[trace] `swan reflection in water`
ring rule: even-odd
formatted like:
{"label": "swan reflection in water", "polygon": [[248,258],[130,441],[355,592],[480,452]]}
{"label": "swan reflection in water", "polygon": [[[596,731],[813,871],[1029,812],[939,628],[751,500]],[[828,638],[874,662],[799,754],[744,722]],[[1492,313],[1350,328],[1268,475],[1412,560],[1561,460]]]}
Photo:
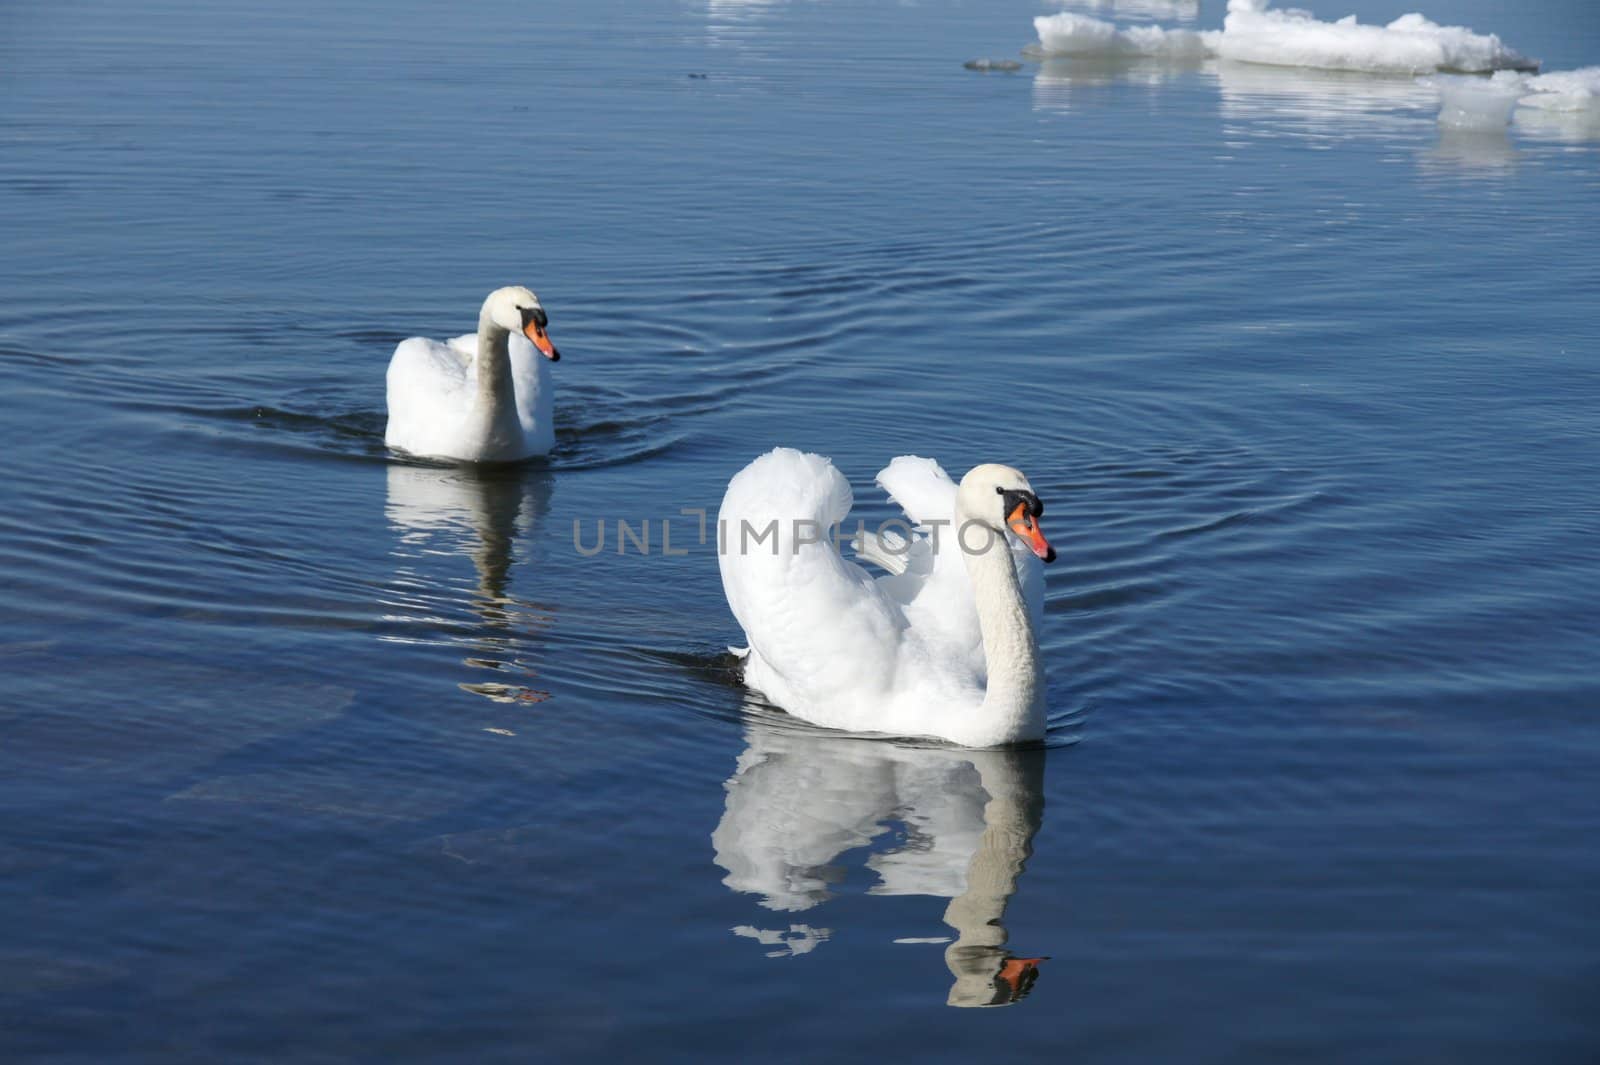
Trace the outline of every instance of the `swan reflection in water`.
{"label": "swan reflection in water", "polygon": [[[868,894],[933,896],[950,899],[943,919],[957,934],[930,940],[947,943],[944,960],[954,979],[947,1004],[960,1007],[1013,1004],[1030,991],[1043,958],[1018,956],[1006,950],[1005,910],[1024,868],[1043,815],[1043,750],[973,750],[915,747],[829,734],[780,720],[751,720],[746,731],[747,747],[727,782],[725,811],[712,837],[716,863],[728,874],[722,882],[735,891],[759,895],[764,908],[796,914],[825,904],[847,873],[837,859],[856,848],[875,848],[864,864],[878,877]],[[832,935],[830,930],[796,923],[783,932],[740,927],[734,933],[786,948],[772,954],[796,954],[811,951]]]}
{"label": "swan reflection in water", "polygon": [[[554,482],[548,471],[523,467],[420,466],[391,463],[388,467],[386,515],[399,540],[393,553],[399,562],[388,605],[399,613],[390,620],[425,623],[432,631],[429,635],[391,634],[384,639],[416,643],[443,643],[470,651],[463,661],[469,667],[530,675],[534,672],[518,659],[517,650],[524,636],[550,624],[548,611],[508,595],[516,539],[532,532],[548,513]],[[462,683],[460,687],[498,702],[539,702],[548,694],[522,684],[495,681]],[[461,555],[470,559],[475,574],[442,579],[422,563],[430,557]],[[464,638],[458,616],[464,607],[472,616]]]}

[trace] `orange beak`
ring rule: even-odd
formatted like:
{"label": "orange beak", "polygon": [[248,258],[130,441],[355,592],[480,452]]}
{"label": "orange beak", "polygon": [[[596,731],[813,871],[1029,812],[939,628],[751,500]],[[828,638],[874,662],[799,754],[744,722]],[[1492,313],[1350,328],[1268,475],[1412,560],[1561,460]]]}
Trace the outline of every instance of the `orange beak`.
{"label": "orange beak", "polygon": [[1054,562],[1056,552],[1043,535],[1036,518],[1032,516],[1026,503],[1019,503],[1008,517],[1007,524],[1011,531],[1020,539],[1026,543],[1039,558],[1046,562]]}
{"label": "orange beak", "polygon": [[549,338],[547,333],[536,321],[530,321],[524,330],[524,334],[539,350],[546,357],[552,361],[558,361],[561,356]]}

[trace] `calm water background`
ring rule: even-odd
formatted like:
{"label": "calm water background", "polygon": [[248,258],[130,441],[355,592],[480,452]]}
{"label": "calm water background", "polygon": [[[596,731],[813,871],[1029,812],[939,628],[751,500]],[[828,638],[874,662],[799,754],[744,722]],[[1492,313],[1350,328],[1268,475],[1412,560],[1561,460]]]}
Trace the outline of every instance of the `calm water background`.
{"label": "calm water background", "polygon": [[[1401,81],[1247,67],[1053,62],[1004,76],[962,70],[977,55],[1011,56],[1031,39],[1031,3],[827,2],[101,4],[22,0],[0,12],[0,376],[7,458],[0,499],[0,1055],[61,1061],[907,1060],[1581,1062],[1597,1053],[1600,518],[1595,234],[1600,216],[1600,141],[1571,124],[1441,136],[1428,91]],[[832,454],[870,518],[889,514],[870,477],[895,453],[1021,465],[1047,502],[1051,739],[1045,751],[986,755],[827,736],[745,703],[721,649],[736,638],[711,553],[679,508],[714,507],[735,469],[777,442]],[[546,464],[488,474],[396,462],[382,448],[384,366],[399,338],[468,332],[487,290],[517,281],[541,292],[559,345],[558,449]],[[1433,2],[1426,13],[1497,33],[1555,70],[1600,62],[1600,18],[1588,3]],[[1047,955],[1030,996],[1005,1010],[954,1009],[1002,990],[997,930],[1019,958]],[[615,520],[653,522],[652,555],[615,554]],[[1388,19],[1414,5],[1350,0],[1318,14]],[[593,559],[572,545],[600,519],[614,535]]]}

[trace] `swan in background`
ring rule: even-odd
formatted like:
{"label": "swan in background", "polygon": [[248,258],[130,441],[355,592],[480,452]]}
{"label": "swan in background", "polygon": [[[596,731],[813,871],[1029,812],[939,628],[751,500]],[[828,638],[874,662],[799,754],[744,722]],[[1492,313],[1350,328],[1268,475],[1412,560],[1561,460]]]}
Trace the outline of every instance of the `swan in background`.
{"label": "swan in background", "polygon": [[[949,898],[943,921],[958,934],[945,948],[945,961],[954,979],[947,1001],[952,1006],[1006,1005],[1021,999],[1036,979],[1040,957],[1018,957],[1004,948],[1009,936],[1003,919],[1043,818],[1043,751],[911,748],[756,722],[747,725],[747,747],[726,784],[725,811],[711,838],[717,864],[727,873],[723,883],[736,892],[757,894],[766,909],[796,915],[823,905],[851,877],[839,859],[852,850],[871,849],[863,865],[878,878],[867,894]],[[780,947],[772,956],[810,952],[841,931],[785,922],[778,929],[734,928],[735,934]]]}
{"label": "swan in background", "polygon": [[560,358],[546,331],[548,317],[534,292],[514,285],[491,292],[481,307],[477,333],[443,342],[415,336],[398,344],[387,371],[387,446],[419,456],[473,462],[513,461],[548,453],[554,444],[550,363]]}
{"label": "swan in background", "polygon": [[745,682],[775,705],[816,724],[862,732],[939,738],[974,748],[1038,740],[1044,736],[1044,681],[1036,637],[1042,612],[1043,577],[1038,560],[1052,561],[1055,554],[1037,524],[1043,508],[1024,475],[1007,465],[980,464],[955,485],[936,461],[912,456],[896,457],[877,479],[923,534],[912,539],[886,532],[854,540],[856,554],[888,571],[875,581],[862,566],[842,558],[831,537],[852,506],[851,489],[828,459],[782,447],[758,458],[731,480],[721,507],[719,560],[726,598],[749,643],[742,655]]}

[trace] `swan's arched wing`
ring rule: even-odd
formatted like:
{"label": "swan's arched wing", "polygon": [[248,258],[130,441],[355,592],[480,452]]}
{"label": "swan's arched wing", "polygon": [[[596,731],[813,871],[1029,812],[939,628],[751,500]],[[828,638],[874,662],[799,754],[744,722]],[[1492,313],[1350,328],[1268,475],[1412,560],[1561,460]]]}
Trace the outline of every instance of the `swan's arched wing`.
{"label": "swan's arched wing", "polygon": [[758,458],[731,480],[719,514],[719,562],[728,603],[749,640],[746,680],[780,705],[801,711],[821,705],[869,699],[892,686],[905,619],[899,609],[861,567],[842,558],[832,539],[853,503],[849,485],[825,457],[780,448]]}
{"label": "swan's arched wing", "polygon": [[[977,677],[987,674],[973,593],[962,551],[961,530],[957,527],[955,511],[957,487],[936,461],[916,456],[897,456],[876,479],[916,526],[919,534],[902,551],[892,544],[866,545],[860,554],[889,568],[890,574],[878,579],[886,594],[903,607],[911,625],[937,645],[945,655],[966,663]],[[1036,633],[1042,623],[1043,581],[1041,565],[1028,548],[1012,537],[1006,537]],[[974,530],[967,539],[975,548],[987,542],[988,532]]]}
{"label": "swan's arched wing", "polygon": [[949,522],[954,514],[957,486],[942,467],[934,460],[917,456],[907,455],[894,458],[877,476],[877,482],[901,508],[915,525],[926,526],[934,522]]}
{"label": "swan's arched wing", "polygon": [[887,595],[902,605],[911,625],[940,656],[965,664],[975,677],[985,675],[985,663],[972,588],[959,547],[954,523],[957,486],[935,460],[914,456],[898,456],[878,474],[877,480],[917,527],[917,534],[901,554],[903,570],[878,579]]}
{"label": "swan's arched wing", "polygon": [[[878,474],[877,482],[903,510],[912,526],[927,535],[937,531],[947,534],[954,507],[956,487],[936,461],[915,456],[899,456]],[[883,568],[889,576],[879,579],[884,591],[902,605],[911,602],[937,563],[931,535],[906,537],[894,528],[879,528],[853,540],[856,556]]]}

